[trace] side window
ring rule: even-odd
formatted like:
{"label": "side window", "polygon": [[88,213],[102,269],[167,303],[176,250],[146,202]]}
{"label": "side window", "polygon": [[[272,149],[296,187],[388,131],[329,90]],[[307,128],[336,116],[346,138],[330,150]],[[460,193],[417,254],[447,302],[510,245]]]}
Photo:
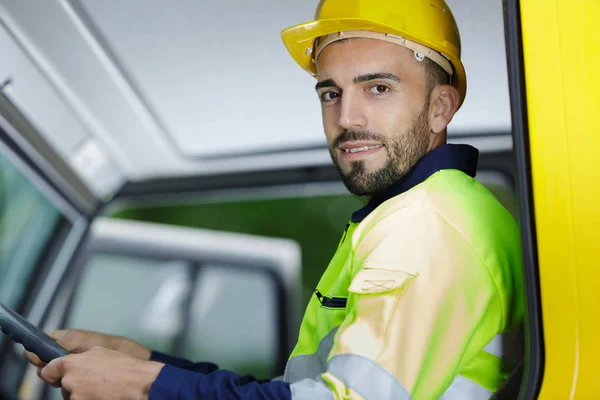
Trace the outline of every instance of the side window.
{"label": "side window", "polygon": [[173,352],[183,323],[184,316],[182,310],[190,289],[190,265],[186,262],[166,261],[138,257],[100,253],[91,255],[87,261],[72,301],[72,305],[66,322],[66,326],[103,332],[126,337],[136,340],[153,349],[165,352]]}
{"label": "side window", "polygon": [[[195,282],[189,316],[187,333],[182,337],[182,345],[178,351],[182,356],[195,360],[210,360],[225,368],[243,375],[250,374],[260,378],[268,378],[273,376],[277,367],[277,338],[281,333],[272,328],[278,326],[277,316],[279,311],[277,304],[281,300],[277,298],[274,282],[262,273],[258,273],[254,270],[214,264],[205,266],[200,269]],[[245,330],[243,335],[239,334],[240,327],[251,327]]]}
{"label": "side window", "polygon": [[30,277],[61,216],[61,214],[25,176],[17,170],[6,157],[0,151],[0,301],[10,307],[16,308],[26,293]]}
{"label": "side window", "polygon": [[[65,326],[98,331],[131,338],[154,350],[176,355],[197,361],[206,360],[217,363],[221,367],[245,374],[268,377],[272,374],[277,362],[277,300],[277,289],[271,277],[260,270],[233,265],[211,264],[201,264],[185,261],[166,261],[127,255],[97,253],[90,256],[86,263]],[[253,326],[243,336],[239,336],[239,326]]]}

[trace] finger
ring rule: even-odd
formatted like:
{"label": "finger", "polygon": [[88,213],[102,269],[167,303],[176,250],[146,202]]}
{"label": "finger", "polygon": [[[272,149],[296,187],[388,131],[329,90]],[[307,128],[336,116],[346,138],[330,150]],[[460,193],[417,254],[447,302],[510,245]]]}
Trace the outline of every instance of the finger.
{"label": "finger", "polygon": [[38,377],[42,380],[43,380],[50,384],[52,386],[57,388],[60,387],[60,384],[53,383],[47,382],[42,375],[42,372],[43,368],[38,368],[36,372]]}
{"label": "finger", "polygon": [[23,354],[30,363],[37,367],[42,367],[46,365],[47,364],[42,361],[41,361],[39,357],[35,354],[26,350],[24,350]]}
{"label": "finger", "polygon": [[85,337],[84,333],[77,330],[69,329],[64,330],[60,330],[49,333],[49,336],[56,340],[58,344],[70,352],[77,352],[81,348],[84,343]]}
{"label": "finger", "polygon": [[42,369],[39,375],[44,381],[50,384],[55,387],[59,387],[62,379],[64,375],[64,369],[65,359],[69,356],[54,359],[43,368]]}
{"label": "finger", "polygon": [[75,331],[71,329],[65,329],[63,330],[59,330],[53,331],[48,333],[49,336],[59,343],[64,342],[70,338],[73,334]]}
{"label": "finger", "polygon": [[59,330],[53,331],[48,333],[49,336],[58,341],[63,339],[64,337],[69,335],[72,331],[72,329],[62,329],[64,330]]}

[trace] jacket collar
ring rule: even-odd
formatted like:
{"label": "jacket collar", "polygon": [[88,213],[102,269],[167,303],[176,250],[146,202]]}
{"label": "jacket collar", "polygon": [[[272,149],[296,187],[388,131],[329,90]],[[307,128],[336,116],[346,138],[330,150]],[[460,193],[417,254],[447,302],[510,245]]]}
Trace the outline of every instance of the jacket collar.
{"label": "jacket collar", "polygon": [[472,177],[476,175],[479,152],[476,148],[468,145],[455,145],[445,144],[431,151],[421,158],[405,176],[385,190],[373,196],[369,202],[362,208],[352,214],[351,221],[355,223],[361,222],[365,218],[381,204],[392,197],[399,195],[411,189],[421,183],[440,170],[449,169],[459,170]]}

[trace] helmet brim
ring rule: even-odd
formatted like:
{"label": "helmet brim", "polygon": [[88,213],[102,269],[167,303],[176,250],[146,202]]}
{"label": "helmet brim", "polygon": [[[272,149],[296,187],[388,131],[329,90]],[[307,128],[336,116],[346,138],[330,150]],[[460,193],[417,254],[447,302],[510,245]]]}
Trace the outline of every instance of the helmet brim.
{"label": "helmet brim", "polygon": [[[314,40],[319,37],[339,32],[355,30],[365,30],[393,34],[419,43],[437,51],[450,61],[454,70],[453,84],[459,92],[460,96],[459,108],[465,100],[467,86],[465,69],[460,59],[452,56],[433,43],[387,25],[361,18],[337,18],[333,19],[324,19],[307,22],[290,27],[281,32],[281,38],[286,48],[292,57],[302,68],[313,76],[317,75],[317,67],[313,60],[313,50]],[[451,52],[458,54],[458,50]]]}

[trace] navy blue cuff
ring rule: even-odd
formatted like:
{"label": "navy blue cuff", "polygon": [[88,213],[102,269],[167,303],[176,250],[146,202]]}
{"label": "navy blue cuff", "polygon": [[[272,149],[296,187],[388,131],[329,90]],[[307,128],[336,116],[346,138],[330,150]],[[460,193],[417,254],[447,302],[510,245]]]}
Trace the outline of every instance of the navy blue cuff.
{"label": "navy blue cuff", "polygon": [[171,399],[178,400],[180,391],[183,384],[187,377],[195,374],[192,372],[174,367],[170,365],[165,365],[152,385],[149,394],[148,399],[165,400]]}
{"label": "navy blue cuff", "polygon": [[218,366],[213,363],[205,362],[195,363],[188,360],[169,355],[155,351],[152,351],[150,358],[150,360],[173,366],[179,368],[199,373],[207,374],[218,370]]}

